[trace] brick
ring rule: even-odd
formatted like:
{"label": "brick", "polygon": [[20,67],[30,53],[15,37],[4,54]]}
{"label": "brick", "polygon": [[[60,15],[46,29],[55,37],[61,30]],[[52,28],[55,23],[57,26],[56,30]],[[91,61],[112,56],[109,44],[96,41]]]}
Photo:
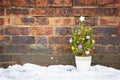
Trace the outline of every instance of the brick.
{"label": "brick", "polygon": [[0,18],[0,25],[4,25],[4,19],[2,18]]}
{"label": "brick", "polygon": [[99,6],[109,6],[113,7],[116,6],[120,6],[118,3],[120,3],[120,1],[118,0],[99,0],[98,3]]}
{"label": "brick", "polygon": [[27,45],[6,45],[6,54],[11,53],[29,53],[29,49]]}
{"label": "brick", "polygon": [[32,10],[32,14],[35,16],[54,16],[55,14],[55,8],[33,8]]}
{"label": "brick", "polygon": [[11,6],[11,1],[9,0],[0,0],[0,6],[2,7],[6,7]]}
{"label": "brick", "polygon": [[112,28],[108,27],[97,27],[95,28],[94,29],[94,33],[97,35],[117,35],[118,31],[118,28],[116,27],[110,27]]}
{"label": "brick", "polygon": [[51,27],[32,27],[30,30],[31,34],[34,35],[52,35],[53,33],[53,28]]}
{"label": "brick", "polygon": [[49,39],[49,43],[52,44],[68,44],[69,42],[69,38],[71,37],[67,37],[57,36],[51,36],[47,39]]}
{"label": "brick", "polygon": [[9,36],[5,36],[1,38],[3,39],[0,40],[0,44],[4,44],[2,45],[6,44],[10,44],[11,40],[10,42],[10,37]]}
{"label": "brick", "polygon": [[105,49],[106,53],[113,54],[119,53],[117,51],[117,50],[115,46],[105,46]]}
{"label": "brick", "polygon": [[6,14],[9,16],[18,16],[29,15],[29,9],[23,8],[7,8],[6,10]]}
{"label": "brick", "polygon": [[55,33],[59,35],[70,35],[71,33],[71,28],[67,27],[56,27]]}
{"label": "brick", "polygon": [[96,53],[99,54],[97,53],[104,54],[105,52],[105,47],[101,45],[95,45],[94,53]]}
{"label": "brick", "polygon": [[17,64],[19,64],[15,61],[8,61],[6,62],[1,62],[1,63],[0,67],[7,68],[10,66]]}
{"label": "brick", "polygon": [[5,46],[1,45],[0,48],[0,54],[4,54],[5,52],[5,48],[6,50]]}
{"label": "brick", "polygon": [[36,0],[36,6],[48,6],[48,0]]}
{"label": "brick", "polygon": [[[98,22],[98,19],[94,17],[85,17],[85,25],[90,26],[96,26]],[[75,25],[79,25],[80,21],[79,18],[75,18]]]}
{"label": "brick", "polygon": [[4,36],[2,35],[0,35],[0,41],[3,40],[4,40]]}
{"label": "brick", "polygon": [[45,36],[36,36],[36,43],[39,44],[47,44],[48,42],[47,37]]}
{"label": "brick", "polygon": [[4,62],[9,61],[11,60],[11,56],[10,55],[6,55],[2,54],[1,56],[0,54],[0,62]]}
{"label": "brick", "polygon": [[28,35],[28,28],[23,27],[25,28],[21,27],[13,27],[9,28],[6,28],[4,29],[5,35]]}
{"label": "brick", "polygon": [[72,0],[61,0],[63,1],[59,0],[48,0],[48,5],[51,6],[72,6]]}
{"label": "brick", "polygon": [[118,46],[118,52],[120,55],[120,46]]}
{"label": "brick", "polygon": [[97,0],[73,0],[73,6],[97,6]]}
{"label": "brick", "polygon": [[119,14],[119,9],[117,8],[96,8],[95,12],[96,14],[96,16],[118,16]]}
{"label": "brick", "polygon": [[73,14],[76,16],[82,16],[80,15],[85,16],[95,16],[95,8],[73,8]]}
{"label": "brick", "polygon": [[0,16],[3,16],[4,14],[4,9],[0,8]]}
{"label": "brick", "polygon": [[56,50],[58,54],[72,54],[72,52],[70,46],[71,45],[58,45],[57,47],[56,45]]}
{"label": "brick", "polygon": [[13,44],[34,44],[35,42],[35,37],[33,36],[13,36],[12,41]]}
{"label": "brick", "polygon": [[102,17],[98,19],[99,21],[98,20],[99,24],[97,25],[108,26],[118,26],[119,25],[119,21],[118,23],[119,19],[115,17]]}
{"label": "brick", "polygon": [[54,15],[59,16],[73,16],[73,10],[70,8],[56,8],[56,14]]}
{"label": "brick", "polygon": [[39,54],[53,54],[54,53],[53,48],[53,47],[45,44],[39,45],[41,44],[34,44],[30,45],[30,47],[31,53],[36,54],[34,53]]}
{"label": "brick", "polygon": [[63,26],[69,26],[67,25],[72,26],[74,25],[74,18],[72,17],[63,17],[65,18],[61,17],[56,18],[58,17],[54,18],[49,18],[49,24],[52,25],[56,26],[54,25],[58,26],[62,25]]}
{"label": "brick", "polygon": [[45,17],[36,17],[36,24],[41,25],[48,25],[49,23],[49,19]]}
{"label": "brick", "polygon": [[35,0],[13,0],[13,6],[35,6]]}
{"label": "brick", "polygon": [[17,25],[31,25],[35,24],[35,19],[33,18],[12,18],[12,24]]}
{"label": "brick", "polygon": [[117,35],[115,36],[109,35],[111,36],[108,35],[106,36],[100,36],[99,40],[100,38],[100,44],[106,45],[109,44],[119,44],[119,39]]}
{"label": "brick", "polygon": [[3,28],[0,28],[0,35],[3,35]]}

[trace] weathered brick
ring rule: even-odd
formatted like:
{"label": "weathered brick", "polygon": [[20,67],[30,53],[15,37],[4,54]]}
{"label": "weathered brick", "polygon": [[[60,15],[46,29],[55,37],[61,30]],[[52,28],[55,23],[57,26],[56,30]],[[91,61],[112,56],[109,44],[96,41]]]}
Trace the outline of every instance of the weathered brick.
{"label": "weathered brick", "polygon": [[105,44],[103,45],[110,44],[119,44],[119,39],[117,35],[114,36],[110,35],[111,36],[107,35],[108,36],[100,36],[99,40],[100,38],[100,44]]}
{"label": "weathered brick", "polygon": [[117,35],[118,31],[118,27],[97,27],[95,28],[94,29],[94,33],[98,35]]}
{"label": "weathered brick", "polygon": [[45,17],[36,17],[36,24],[41,25],[48,25],[49,23],[49,19]]}
{"label": "weathered brick", "polygon": [[13,5],[16,6],[35,6],[35,0],[13,0]]}
{"label": "weathered brick", "polygon": [[118,51],[120,55],[120,46],[118,46]]}
{"label": "weathered brick", "polygon": [[66,26],[70,25],[68,26],[73,26],[74,24],[74,18],[72,17],[58,17],[54,18],[49,18],[49,24],[51,25],[55,25],[60,26],[61,25]]}
{"label": "weathered brick", "polygon": [[58,45],[57,47],[56,45],[56,50],[58,54],[72,54],[72,52],[70,46],[71,45]]}
{"label": "weathered brick", "polygon": [[73,8],[73,14],[76,16],[82,16],[80,15],[85,16],[95,16],[95,8]]}
{"label": "weathered brick", "polygon": [[118,0],[98,0],[98,5],[101,6],[113,6],[111,7],[116,6],[120,6],[120,5],[117,4],[120,3],[120,1]]}
{"label": "weathered brick", "polygon": [[5,35],[27,35],[28,33],[28,28],[24,27],[25,28],[21,27],[13,27],[9,28],[6,28],[4,29]]}
{"label": "weathered brick", "polygon": [[56,8],[56,14],[54,15],[59,16],[73,16],[73,10],[70,8]]}
{"label": "weathered brick", "polygon": [[0,54],[0,62],[4,62],[12,60],[11,59],[11,55],[6,55],[2,54],[1,56]]}
{"label": "weathered brick", "polygon": [[0,16],[3,16],[4,14],[4,9],[0,8]]}
{"label": "weathered brick", "polygon": [[0,28],[0,35],[3,35],[4,31],[3,33],[3,28]]}
{"label": "weathered brick", "polygon": [[4,25],[4,19],[2,18],[0,18],[0,25]]}
{"label": "weathered brick", "polygon": [[33,27],[30,29],[30,33],[33,35],[52,35],[54,31],[53,32],[53,27]]}
{"label": "weathered brick", "polygon": [[3,40],[4,40],[4,36],[2,35],[0,35],[0,41]]}
{"label": "weathered brick", "polygon": [[96,8],[95,12],[96,14],[96,16],[118,16],[119,14],[119,9],[117,8]]}
{"label": "weathered brick", "polygon": [[29,53],[29,49],[27,45],[6,45],[6,54],[11,53]]}
{"label": "weathered brick", "polygon": [[16,64],[20,64],[15,61],[7,61],[5,62],[1,62],[1,63],[0,67],[4,68],[8,68],[8,67]]}
{"label": "weathered brick", "polygon": [[[98,19],[94,17],[86,17],[85,20],[85,25],[90,26],[96,26],[98,22]],[[80,22],[79,18],[75,18],[75,25],[78,25]]]}
{"label": "weathered brick", "polygon": [[52,44],[65,44],[69,43],[69,38],[71,37],[67,37],[57,36],[50,36],[49,39],[49,43]]}
{"label": "weathered brick", "polygon": [[0,0],[0,6],[2,7],[6,7],[11,6],[11,0]]}
{"label": "weathered brick", "polygon": [[4,54],[5,52],[5,46],[1,45],[0,48],[0,54]]}
{"label": "weathered brick", "polygon": [[51,6],[72,6],[72,0],[61,0],[63,1],[59,0],[48,0],[48,5]]}
{"label": "weathered brick", "polygon": [[35,42],[35,37],[33,36],[13,36],[12,41],[13,44],[34,44]]}
{"label": "weathered brick", "polygon": [[95,45],[94,53],[98,53],[102,54],[105,53],[105,47],[100,45]]}
{"label": "weathered brick", "polygon": [[45,36],[36,36],[36,43],[39,44],[47,44],[48,42],[47,37]]}
{"label": "weathered brick", "polygon": [[6,14],[9,16],[18,16],[29,15],[29,9],[25,8],[7,8],[6,10]]}
{"label": "weathered brick", "polygon": [[59,35],[70,35],[71,33],[71,28],[67,27],[56,27],[55,33]]}
{"label": "weathered brick", "polygon": [[39,45],[41,44],[34,44],[30,45],[30,47],[31,53],[44,54],[53,54],[54,53],[53,48],[53,47],[45,44]]}
{"label": "weathered brick", "polygon": [[113,17],[103,17],[99,18],[99,22],[98,20],[99,24],[97,25],[108,26],[118,26],[119,24],[118,20],[119,22],[119,18]]}
{"label": "weathered brick", "polygon": [[4,44],[2,45],[6,44],[10,44],[11,40],[10,42],[10,37],[9,36],[5,36],[1,38],[3,39],[1,41],[0,39],[0,44]]}
{"label": "weathered brick", "polygon": [[97,6],[97,0],[73,0],[73,6]]}
{"label": "weathered brick", "polygon": [[36,0],[36,6],[48,6],[48,1],[50,0]]}
{"label": "weathered brick", "polygon": [[116,48],[113,44],[113,46],[105,46],[105,52],[110,54],[114,54],[118,53]]}
{"label": "weathered brick", "polygon": [[55,8],[33,8],[32,10],[32,14],[35,16],[54,16],[55,14]]}

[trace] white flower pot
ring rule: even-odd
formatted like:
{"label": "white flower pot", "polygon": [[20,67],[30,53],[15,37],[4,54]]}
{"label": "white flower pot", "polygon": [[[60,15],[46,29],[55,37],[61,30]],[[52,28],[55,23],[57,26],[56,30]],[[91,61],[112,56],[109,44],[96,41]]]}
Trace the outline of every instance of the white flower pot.
{"label": "white flower pot", "polygon": [[75,56],[76,66],[79,71],[88,71],[91,64],[91,61],[92,57],[90,56],[85,57],[81,56]]}

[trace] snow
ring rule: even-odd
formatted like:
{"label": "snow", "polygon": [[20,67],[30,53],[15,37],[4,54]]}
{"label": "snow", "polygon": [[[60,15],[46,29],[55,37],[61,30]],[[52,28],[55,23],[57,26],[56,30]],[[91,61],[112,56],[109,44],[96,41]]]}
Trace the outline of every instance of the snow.
{"label": "snow", "polygon": [[77,70],[77,68],[73,66],[69,65],[52,65],[47,67],[43,66],[41,66],[29,63],[27,63],[25,64],[21,66],[22,65],[16,65],[18,64],[11,66],[7,67],[9,68],[3,69],[5,68],[0,68],[0,80],[120,80],[120,70],[115,69],[110,67],[101,66],[101,65],[90,66],[90,69],[87,71],[81,71]]}

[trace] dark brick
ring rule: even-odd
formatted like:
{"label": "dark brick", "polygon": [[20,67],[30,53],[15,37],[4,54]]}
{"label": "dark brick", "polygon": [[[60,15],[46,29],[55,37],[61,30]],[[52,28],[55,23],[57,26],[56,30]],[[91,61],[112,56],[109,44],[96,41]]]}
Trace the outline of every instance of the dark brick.
{"label": "dark brick", "polygon": [[73,5],[76,6],[97,6],[97,0],[73,0]]}
{"label": "dark brick", "polygon": [[30,45],[30,46],[31,53],[35,54],[33,53],[42,54],[50,54],[54,53],[53,48],[54,47],[43,44],[42,45],[38,44],[33,44],[35,45]]}
{"label": "dark brick", "polygon": [[120,46],[118,46],[118,51],[120,55]]}
{"label": "dark brick", "polygon": [[57,36],[53,36],[49,37],[49,43],[52,44],[65,44],[69,43],[69,38],[71,37],[67,37]]}
{"label": "dark brick", "polygon": [[95,46],[94,53],[97,54],[95,53],[100,53],[101,54],[105,53],[105,47],[104,46],[96,45]]}
{"label": "dark brick", "polygon": [[94,33],[98,35],[114,35],[118,33],[118,28],[116,27],[110,27],[112,28],[108,27],[107,28],[105,27],[97,27],[95,28],[94,29]]}
{"label": "dark brick", "polygon": [[71,33],[71,28],[67,27],[56,27],[55,33],[59,35],[70,35]]}
{"label": "dark brick", "polygon": [[48,25],[49,23],[49,22],[48,18],[40,17],[36,17],[36,22],[40,25]]}
{"label": "dark brick", "polygon": [[3,28],[0,28],[0,35],[3,35]]}
{"label": "dark brick", "polygon": [[25,28],[17,27],[12,27],[10,28],[6,28],[4,29],[5,35],[27,35],[28,33],[28,28],[23,27]]}
{"label": "dark brick", "polygon": [[35,16],[54,16],[55,14],[55,8],[35,8],[33,9],[32,10],[32,14]]}
{"label": "dark brick", "polygon": [[0,18],[0,25],[4,25],[4,19],[2,18]]}
{"label": "dark brick", "polygon": [[26,24],[30,24],[35,22],[34,18],[21,18],[21,21]]}
{"label": "dark brick", "polygon": [[17,61],[12,62],[14,61],[11,61],[7,62],[1,62],[1,63],[0,67],[4,68],[8,68],[8,67],[19,63],[15,62]]}
{"label": "dark brick", "polygon": [[2,46],[1,44],[0,49],[0,54],[6,53],[5,52],[5,46]]}
{"label": "dark brick", "polygon": [[95,10],[96,16],[118,16],[119,14],[119,9],[117,8],[96,8],[96,12]]}
{"label": "dark brick", "polygon": [[116,47],[114,46],[106,46],[105,49],[107,53],[114,54],[118,53]]}
{"label": "dark brick", "polygon": [[14,16],[23,15],[29,15],[29,10],[24,8],[10,8],[6,10],[6,14],[9,15],[16,15]]}
{"label": "dark brick", "polygon": [[48,0],[48,5],[51,6],[72,6],[72,0]]}
{"label": "dark brick", "polygon": [[73,16],[73,10],[70,8],[56,8],[56,14],[54,15],[59,16]]}
{"label": "dark brick", "polygon": [[11,59],[11,55],[2,55],[4,54],[0,55],[0,62],[4,62],[12,60]]}
{"label": "dark brick", "polygon": [[35,37],[33,36],[13,36],[12,41],[12,43],[17,44],[34,44],[35,42]]}
{"label": "dark brick", "polygon": [[50,0],[36,0],[36,6],[48,6],[48,1]]}
{"label": "dark brick", "polygon": [[45,36],[37,36],[36,39],[36,43],[39,44],[47,44],[48,42],[47,41],[47,37]]}
{"label": "dark brick", "polygon": [[13,0],[13,5],[16,6],[35,6],[35,0]]}
{"label": "dark brick", "polygon": [[0,8],[0,16],[3,16],[4,14],[4,9]]}
{"label": "dark brick", "polygon": [[6,53],[29,53],[29,49],[27,45],[6,45]]}
{"label": "dark brick", "polygon": [[106,45],[109,44],[119,44],[119,39],[117,35],[114,36],[110,35],[111,36],[108,35],[106,36],[100,36],[99,40],[100,38],[100,44]]}
{"label": "dark brick", "polygon": [[3,7],[7,7],[11,6],[11,0],[0,0],[0,6]]}

